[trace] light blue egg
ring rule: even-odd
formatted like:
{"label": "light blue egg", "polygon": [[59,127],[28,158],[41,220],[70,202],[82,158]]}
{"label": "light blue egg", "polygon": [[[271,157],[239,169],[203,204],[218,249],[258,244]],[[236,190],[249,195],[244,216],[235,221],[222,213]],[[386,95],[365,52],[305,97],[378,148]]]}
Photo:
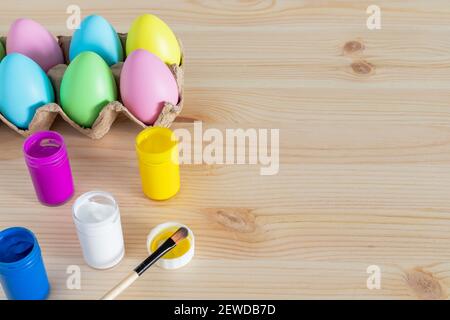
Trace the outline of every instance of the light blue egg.
{"label": "light blue egg", "polygon": [[124,57],[124,54],[122,45],[118,35],[115,30],[107,20],[100,16],[96,15],[92,15],[83,19],[79,29],[76,30],[72,38],[69,55],[71,61],[78,55],[83,52],[90,51],[94,52],[101,56],[106,62],[110,66],[122,61]]}
{"label": "light blue egg", "polygon": [[35,62],[29,58],[19,53],[13,53],[6,56],[0,64],[0,113],[18,128],[27,129],[38,108],[44,105],[55,101],[54,89],[48,77],[41,67]]}

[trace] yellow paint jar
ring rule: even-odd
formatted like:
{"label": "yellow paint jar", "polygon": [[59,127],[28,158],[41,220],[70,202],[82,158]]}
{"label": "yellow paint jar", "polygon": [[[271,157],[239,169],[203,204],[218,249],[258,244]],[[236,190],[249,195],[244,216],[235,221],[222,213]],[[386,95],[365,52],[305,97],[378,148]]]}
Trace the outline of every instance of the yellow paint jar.
{"label": "yellow paint jar", "polygon": [[172,197],[179,191],[180,187],[179,161],[178,150],[178,141],[174,133],[169,128],[155,127],[149,127],[141,132],[136,139],[136,148],[138,157],[139,167],[143,190],[146,196],[154,200],[166,200]]}

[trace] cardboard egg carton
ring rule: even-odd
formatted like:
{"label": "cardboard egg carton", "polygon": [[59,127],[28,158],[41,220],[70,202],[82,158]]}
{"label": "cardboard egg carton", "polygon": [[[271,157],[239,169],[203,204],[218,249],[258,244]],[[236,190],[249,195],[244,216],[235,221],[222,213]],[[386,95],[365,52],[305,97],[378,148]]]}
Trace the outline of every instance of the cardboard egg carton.
{"label": "cardboard egg carton", "polygon": [[[47,104],[38,108],[27,130],[24,130],[17,127],[0,114],[0,119],[2,122],[22,136],[27,137],[38,131],[49,130],[59,114],[66,122],[81,133],[93,139],[100,139],[107,134],[119,114],[123,114],[132,121],[143,128],[149,127],[139,120],[119,101],[114,101],[106,105],[102,110],[91,128],[85,128],[80,126],[68,117],[59,104],[59,94],[61,82],[65,71],[68,67],[70,42],[72,37],[68,36],[59,36],[58,41],[64,55],[66,64],[61,64],[56,66],[49,70],[47,74],[52,82],[55,92],[56,103]],[[166,102],[159,116],[153,126],[166,127],[170,127],[177,116],[181,113],[183,105],[184,72],[183,69],[183,56],[180,66],[174,65],[168,66],[176,79],[178,87],[180,99],[177,105]],[[120,76],[123,65],[123,61],[110,67],[115,78],[120,97]],[[127,34],[119,34],[124,49],[125,47]],[[7,39],[3,37],[0,40],[5,44]]]}

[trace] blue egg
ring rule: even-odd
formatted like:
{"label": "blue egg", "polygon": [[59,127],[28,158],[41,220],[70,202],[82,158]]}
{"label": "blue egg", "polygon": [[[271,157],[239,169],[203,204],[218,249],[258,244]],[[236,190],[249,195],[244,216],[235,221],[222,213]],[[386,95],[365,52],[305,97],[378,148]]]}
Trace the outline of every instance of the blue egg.
{"label": "blue egg", "polygon": [[122,45],[118,35],[115,30],[107,20],[100,16],[92,15],[83,19],[79,29],[76,30],[72,38],[69,55],[71,61],[78,55],[83,52],[90,51],[94,52],[101,56],[106,62],[110,66],[122,61],[124,58],[124,54]]}
{"label": "blue egg", "polygon": [[0,113],[18,128],[27,129],[38,108],[42,106],[55,101],[55,96],[53,87],[48,77],[41,67],[35,62],[29,58],[19,53],[13,53],[6,56],[0,64]]}

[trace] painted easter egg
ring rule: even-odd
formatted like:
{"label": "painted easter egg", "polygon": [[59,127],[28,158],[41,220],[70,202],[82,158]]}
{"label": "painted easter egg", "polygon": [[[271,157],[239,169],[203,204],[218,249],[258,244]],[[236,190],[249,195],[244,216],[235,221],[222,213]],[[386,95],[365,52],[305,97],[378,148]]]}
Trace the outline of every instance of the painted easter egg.
{"label": "painted easter egg", "polygon": [[125,106],[136,118],[148,125],[152,124],[156,121],[164,106],[164,102],[169,102],[176,106],[179,99],[178,89],[176,81],[168,66],[153,54],[143,49],[139,49],[132,52],[127,58],[122,69],[120,85],[120,89],[122,100]]}
{"label": "painted easter egg", "polygon": [[113,101],[117,100],[117,87],[112,72],[104,60],[97,54],[93,52],[83,52],[76,57],[70,64],[65,72],[61,83],[60,94],[60,100],[62,108],[69,118],[82,127],[91,128],[104,106]]}
{"label": "painted easter egg", "polygon": [[82,22],[79,29],[76,30],[72,38],[70,47],[69,56],[71,61],[82,52],[91,51],[96,53],[102,57],[106,62],[110,66],[122,61],[123,61],[124,55],[122,44],[116,31],[108,21],[102,17],[97,15],[92,15],[85,18]]}
{"label": "painted easter egg", "polygon": [[42,69],[46,72],[57,64],[63,64],[64,60],[62,51],[55,37],[51,34],[43,27],[38,23],[29,19],[17,19],[12,25],[9,31],[7,38],[6,50],[8,54],[13,53],[20,53],[30,58],[40,65]]}
{"label": "painted easter egg", "polygon": [[167,64],[169,65],[173,64],[180,65],[181,59],[181,49],[178,41],[175,35],[166,23],[154,15],[146,14],[137,18],[134,22],[128,34],[126,45],[126,52],[128,57],[134,50],[140,49],[144,49],[154,54]]}
{"label": "painted easter egg", "polygon": [[6,53],[5,52],[4,46],[2,42],[0,40],[0,61],[4,58]]}
{"label": "painted easter egg", "polygon": [[44,105],[55,101],[54,90],[50,81],[46,74],[38,64],[29,58],[21,54],[14,53],[6,56],[0,64],[0,113],[4,115],[9,121],[19,128],[23,129],[27,129],[37,109]]}

